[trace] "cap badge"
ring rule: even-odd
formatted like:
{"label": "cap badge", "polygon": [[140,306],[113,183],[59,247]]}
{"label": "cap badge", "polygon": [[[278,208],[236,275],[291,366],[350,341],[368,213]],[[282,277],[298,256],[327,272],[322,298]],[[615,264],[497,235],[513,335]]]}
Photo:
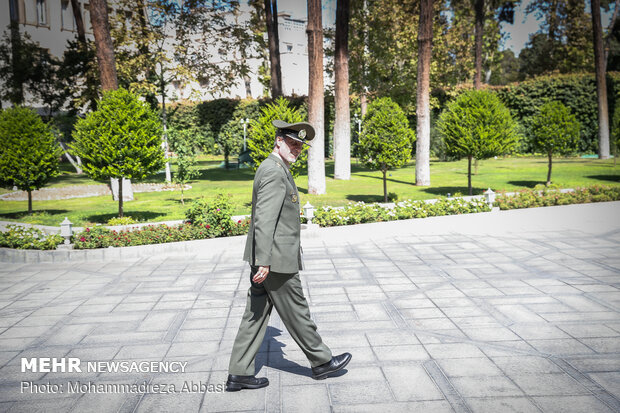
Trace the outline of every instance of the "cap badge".
{"label": "cap badge", "polygon": [[302,139],[304,139],[306,136],[306,131],[305,129],[301,129],[298,133],[298,137]]}

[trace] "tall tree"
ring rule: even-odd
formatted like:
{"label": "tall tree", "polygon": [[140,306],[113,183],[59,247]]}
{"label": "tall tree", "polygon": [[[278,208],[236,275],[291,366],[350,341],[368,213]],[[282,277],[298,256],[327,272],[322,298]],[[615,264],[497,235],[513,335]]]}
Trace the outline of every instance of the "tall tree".
{"label": "tall tree", "polygon": [[86,44],[85,28],[82,16],[81,8],[78,0],[71,0],[72,11],[73,13],[74,19],[76,26],[78,37],[79,42],[84,45]]}
{"label": "tall tree", "polygon": [[271,76],[270,80],[271,94],[273,99],[282,96],[282,80],[280,58],[277,7],[277,0],[264,0],[265,2],[266,23],[268,36],[270,63],[270,72]]}
{"label": "tall tree", "polygon": [[475,22],[475,33],[474,37],[475,53],[474,63],[475,67],[474,80],[474,89],[480,89],[481,85],[482,59],[483,30],[484,26],[484,20],[485,14],[484,12],[485,0],[474,0]]}
{"label": "tall tree", "polygon": [[322,194],[326,193],[324,150],[324,91],[323,68],[323,37],[321,0],[307,0],[308,27],[307,25],[308,45],[309,74],[308,113],[309,123],[313,124],[316,134],[308,153],[308,193],[313,194]]}
{"label": "tall tree", "polygon": [[114,90],[118,88],[118,81],[115,63],[114,49],[110,33],[108,17],[107,0],[90,0],[90,15],[92,28],[95,39],[96,53],[100,74],[101,85],[104,91],[110,90]]}
{"label": "tall tree", "polygon": [[335,69],[335,112],[334,135],[334,179],[350,180],[351,171],[350,149],[351,141],[351,135],[349,101],[348,49],[349,12],[349,0],[337,0],[336,18],[335,57],[334,61]]}
{"label": "tall tree", "polygon": [[519,55],[520,65],[520,71],[523,77],[555,72],[568,73],[587,71],[592,71],[594,57],[591,38],[592,34],[591,21],[589,14],[585,12],[585,0],[533,0],[526,6],[526,14],[534,13],[536,18],[541,21],[540,30],[530,36],[529,41]]}
{"label": "tall tree", "polygon": [[[7,68],[7,73],[3,73],[3,83],[7,83],[3,86],[9,91],[8,98],[15,105],[23,103],[24,97],[24,87],[23,68],[21,66],[20,52],[22,48],[21,41],[21,36],[19,28],[19,8],[17,0],[10,0],[9,4],[10,8],[10,36],[8,37],[10,46],[8,49],[10,49],[6,56],[3,56],[3,61],[10,62]],[[3,92],[3,97],[7,96]]]}
{"label": "tall tree", "polygon": [[416,185],[423,186],[430,186],[430,71],[433,28],[433,0],[422,0],[420,4],[420,18],[418,34],[418,65],[417,88],[417,131],[416,154]]}
{"label": "tall tree", "polygon": [[473,5],[475,17],[475,34],[474,45],[475,49],[474,58],[474,89],[481,89],[481,81],[483,66],[483,53],[484,31],[485,22],[487,19],[487,7],[494,15],[497,10],[497,21],[505,21],[512,24],[514,15],[514,4],[521,0],[473,0]]}
{"label": "tall tree", "polygon": [[600,8],[600,0],[591,0],[592,21],[593,29],[593,41],[595,61],[595,72],[597,89],[598,109],[599,131],[599,148],[598,153],[600,159],[607,159],[610,157],[609,134],[609,121],[607,95],[605,59],[603,48],[603,39]]}

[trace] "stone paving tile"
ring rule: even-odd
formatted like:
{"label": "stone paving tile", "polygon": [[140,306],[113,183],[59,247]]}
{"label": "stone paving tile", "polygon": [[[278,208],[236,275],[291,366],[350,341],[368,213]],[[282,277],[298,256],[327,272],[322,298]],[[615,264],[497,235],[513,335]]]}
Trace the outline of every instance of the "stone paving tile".
{"label": "stone paving tile", "polygon": [[328,384],[330,399],[335,406],[340,405],[347,405],[361,403],[371,403],[394,401],[393,396],[385,381],[376,381],[372,382],[369,381],[365,382],[341,383]]}
{"label": "stone paving tile", "polygon": [[333,412],[352,413],[374,413],[378,412],[387,413],[400,413],[404,412],[419,413],[433,412],[436,413],[454,413],[453,409],[447,401],[423,401],[421,402],[405,402],[383,403],[340,405],[334,406],[332,410]]}
{"label": "stone paving tile", "polygon": [[455,377],[450,379],[451,383],[455,388],[464,398],[475,397],[493,397],[516,396],[524,396],[523,391],[518,388],[511,380],[503,376],[477,376],[473,377]]}
{"label": "stone paving tile", "polygon": [[421,365],[400,365],[398,366],[388,366],[383,368],[384,373],[388,383],[397,401],[412,401],[435,400],[443,400],[444,396]]}
{"label": "stone paving tile", "polygon": [[579,395],[590,394],[590,392],[567,374],[536,374],[519,375],[509,374],[509,376],[524,392],[530,396],[540,396]]}
{"label": "stone paving tile", "polygon": [[287,386],[283,387],[282,407],[282,411],[287,412],[298,412],[302,413],[323,412],[330,410],[330,401],[327,387],[324,383],[319,385],[293,386]]}
{"label": "stone paving tile", "polygon": [[488,398],[469,398],[465,399],[472,413],[493,413],[506,412],[520,413],[541,412],[541,410],[529,399],[525,397],[490,397]]}
{"label": "stone paving tile", "polygon": [[461,359],[450,359],[438,360],[437,362],[446,376],[451,377],[461,377],[484,376],[501,376],[504,374],[492,361],[487,358],[465,358]]}
{"label": "stone paving tile", "polygon": [[570,395],[560,397],[556,396],[552,397],[534,397],[533,399],[541,408],[544,412],[549,413],[581,412],[596,413],[609,413],[613,411],[611,408],[606,405],[600,400],[593,396],[574,396]]}

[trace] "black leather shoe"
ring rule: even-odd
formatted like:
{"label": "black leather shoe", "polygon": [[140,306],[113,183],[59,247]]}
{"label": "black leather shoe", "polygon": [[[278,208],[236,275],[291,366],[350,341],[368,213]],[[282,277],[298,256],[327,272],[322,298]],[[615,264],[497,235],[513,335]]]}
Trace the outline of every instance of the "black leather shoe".
{"label": "black leather shoe", "polygon": [[318,366],[312,368],[312,379],[319,380],[327,378],[330,375],[344,368],[350,361],[352,357],[351,353],[344,353],[334,357],[328,362]]}
{"label": "black leather shoe", "polygon": [[227,392],[231,392],[238,391],[242,389],[256,389],[268,386],[269,384],[268,379],[263,377],[259,378],[252,376],[228,375],[225,389]]}

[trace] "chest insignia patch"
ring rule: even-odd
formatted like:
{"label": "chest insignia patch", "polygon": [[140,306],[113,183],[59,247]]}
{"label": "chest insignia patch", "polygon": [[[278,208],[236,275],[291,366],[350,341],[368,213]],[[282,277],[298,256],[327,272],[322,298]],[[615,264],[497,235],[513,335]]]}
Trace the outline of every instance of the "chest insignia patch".
{"label": "chest insignia patch", "polygon": [[298,199],[298,196],[296,194],[292,194],[292,195],[291,199],[293,203],[297,203]]}

